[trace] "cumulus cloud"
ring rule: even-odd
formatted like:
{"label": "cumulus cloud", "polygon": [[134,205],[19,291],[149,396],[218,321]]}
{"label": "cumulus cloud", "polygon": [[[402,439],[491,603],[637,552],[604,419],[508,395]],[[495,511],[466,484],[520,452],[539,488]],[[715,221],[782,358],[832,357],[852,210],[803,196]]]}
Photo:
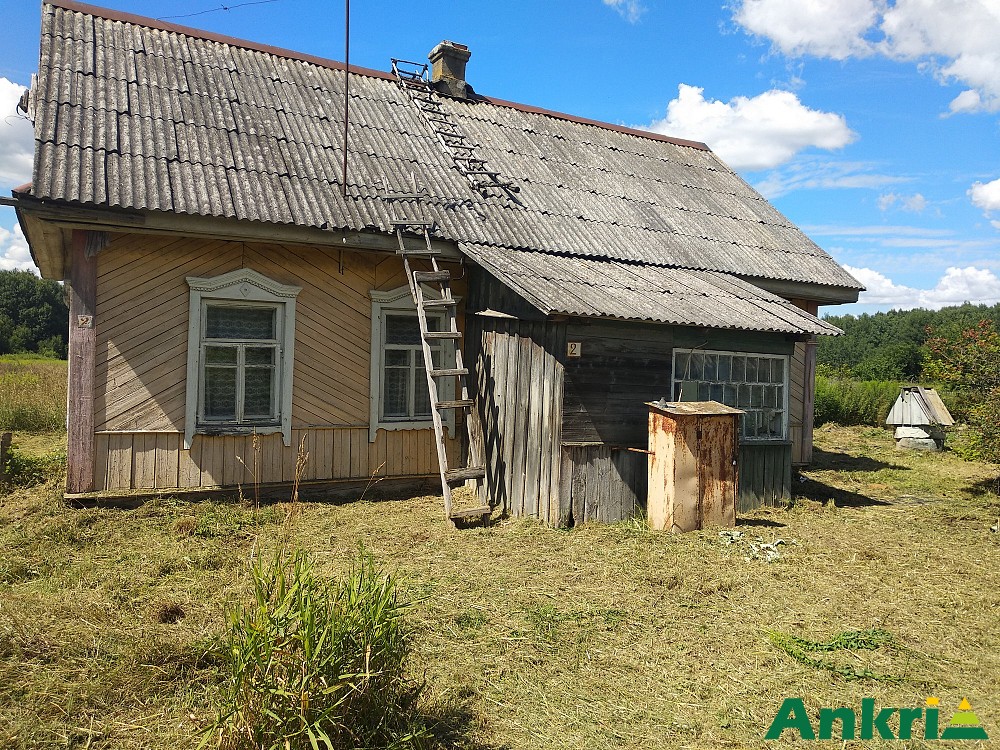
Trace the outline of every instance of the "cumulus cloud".
{"label": "cumulus cloud", "polygon": [[30,181],[32,168],[32,157],[34,146],[33,126],[21,114],[16,112],[16,106],[25,88],[0,76],[0,185],[14,187]]}
{"label": "cumulus cloud", "polygon": [[1000,110],[1000,6],[993,0],[836,0],[735,0],[732,5],[734,20],[750,33],[771,42],[775,49],[789,56],[812,55],[840,60],[877,54],[896,60],[914,62],[923,69],[931,70],[943,83],[956,82],[966,87],[948,106],[952,113]]}
{"label": "cumulus cloud", "polygon": [[871,55],[874,46],[865,37],[869,30],[878,21],[878,5],[871,0],[842,0],[832,3],[821,0],[744,0],[735,5],[734,19],[752,34],[769,39],[777,49],[789,56],[811,55],[841,60],[853,56]]}
{"label": "cumulus cloud", "polygon": [[728,102],[704,99],[704,89],[681,83],[679,87],[678,96],[668,104],[666,117],[644,127],[653,132],[707,142],[712,149],[734,169],[757,170],[773,168],[789,161],[805,148],[838,149],[854,141],[857,136],[848,126],[843,115],[812,109],[803,104],[794,93],[775,89],[750,97],[738,96]]}
{"label": "cumulus cloud", "polygon": [[975,182],[968,192],[972,202],[975,206],[985,211],[1000,211],[1000,178],[987,183]]}
{"label": "cumulus cloud", "polygon": [[12,231],[0,226],[0,270],[6,271],[17,270],[27,270],[37,274],[38,272],[31,258],[26,239],[19,225],[15,225]]}
{"label": "cumulus cloud", "polygon": [[1000,278],[989,269],[949,267],[932,289],[919,289],[897,284],[880,272],[867,268],[844,266],[846,270],[866,287],[866,291],[860,294],[859,304],[888,305],[902,309],[920,307],[934,309],[966,302],[989,304],[1000,303]]}
{"label": "cumulus cloud", "polygon": [[884,212],[895,207],[901,210],[914,213],[921,213],[927,208],[928,202],[922,194],[918,193],[911,195],[897,194],[892,192],[880,195],[877,202],[880,210]]}
{"label": "cumulus cloud", "polygon": [[646,9],[640,0],[603,0],[604,4],[614,9],[623,17],[631,23],[636,23],[640,18]]}

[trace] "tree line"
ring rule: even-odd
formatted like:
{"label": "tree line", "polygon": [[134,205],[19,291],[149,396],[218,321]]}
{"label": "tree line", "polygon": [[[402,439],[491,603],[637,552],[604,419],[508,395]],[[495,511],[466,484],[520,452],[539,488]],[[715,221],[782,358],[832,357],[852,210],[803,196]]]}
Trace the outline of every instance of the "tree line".
{"label": "tree line", "polygon": [[55,358],[65,358],[67,353],[68,327],[68,309],[63,286],[57,282],[42,279],[27,271],[0,271],[0,354],[13,354],[32,353]]}

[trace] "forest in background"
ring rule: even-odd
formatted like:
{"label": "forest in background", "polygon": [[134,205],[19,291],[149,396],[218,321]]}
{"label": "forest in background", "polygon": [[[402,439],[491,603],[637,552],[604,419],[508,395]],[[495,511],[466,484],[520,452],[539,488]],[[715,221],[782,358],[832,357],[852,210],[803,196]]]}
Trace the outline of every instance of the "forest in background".
{"label": "forest in background", "polygon": [[56,281],[44,280],[27,271],[0,271],[0,354],[35,354],[45,357],[65,359],[67,355],[68,313],[64,288]]}

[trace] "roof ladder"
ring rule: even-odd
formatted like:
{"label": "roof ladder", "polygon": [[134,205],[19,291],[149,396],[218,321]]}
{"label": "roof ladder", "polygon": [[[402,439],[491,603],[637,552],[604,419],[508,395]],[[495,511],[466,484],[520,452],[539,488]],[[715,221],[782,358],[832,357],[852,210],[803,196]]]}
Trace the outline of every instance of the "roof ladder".
{"label": "roof ladder", "polygon": [[[487,161],[474,157],[476,146],[471,144],[443,107],[442,101],[428,78],[428,65],[392,58],[392,71],[399,85],[423,114],[439,142],[452,159],[456,168],[467,178],[475,190],[485,197],[489,194],[489,188],[498,188],[506,192],[512,199],[521,189],[511,181],[503,179],[499,172],[488,169]],[[472,168],[469,162],[474,162],[479,168]]]}
{"label": "roof ladder", "polygon": [[[446,519],[453,525],[459,520],[479,518],[485,523],[493,511],[489,504],[457,509],[452,505],[452,486],[474,479],[479,488],[486,475],[481,429],[474,401],[469,392],[466,367],[460,342],[462,335],[457,326],[457,305],[450,288],[451,272],[440,267],[437,258],[438,252],[432,248],[430,234],[434,222],[420,218],[392,215],[391,222],[398,240],[398,254],[402,256],[407,278],[416,309],[434,429]],[[463,467],[451,468],[448,461],[443,413],[449,410],[461,410],[468,437],[469,463]],[[435,364],[431,344],[449,341],[454,343],[454,367],[443,361]],[[393,205],[400,201],[415,202],[418,206],[424,194],[415,188],[409,193],[385,193],[380,196]],[[439,399],[439,387],[449,380],[457,383],[457,398]],[[423,247],[415,249],[406,247],[403,235],[408,231],[423,235]],[[413,270],[410,259],[421,259],[430,264],[430,269]],[[431,329],[427,311],[433,311],[435,322],[442,313],[444,325]],[[425,296],[422,284],[437,285],[438,297]]]}

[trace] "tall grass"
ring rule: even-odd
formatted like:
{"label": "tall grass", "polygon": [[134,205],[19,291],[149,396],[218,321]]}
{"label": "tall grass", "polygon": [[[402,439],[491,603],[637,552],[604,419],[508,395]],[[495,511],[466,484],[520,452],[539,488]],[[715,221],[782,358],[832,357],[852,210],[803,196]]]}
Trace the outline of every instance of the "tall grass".
{"label": "tall grass", "polygon": [[832,378],[817,374],[816,383],[814,421],[817,426],[831,422],[846,426],[857,425],[881,427],[900,391],[901,383],[893,381],[861,381],[844,378]]}
{"label": "tall grass", "polygon": [[310,557],[300,550],[292,553],[281,550],[265,562],[258,556],[252,567],[253,600],[249,604],[230,609],[227,648],[230,672],[216,729],[220,747],[230,749],[303,750],[307,748],[403,748],[418,744],[425,734],[414,709],[422,687],[406,679],[405,669],[410,647],[403,619],[404,604],[398,599],[393,577],[377,569],[369,555],[361,554],[347,577],[333,585],[316,575]]}
{"label": "tall grass", "polygon": [[0,430],[11,430],[27,432],[51,432],[65,430],[67,388],[67,362],[63,360],[48,360],[37,358],[4,358],[0,359]]}

